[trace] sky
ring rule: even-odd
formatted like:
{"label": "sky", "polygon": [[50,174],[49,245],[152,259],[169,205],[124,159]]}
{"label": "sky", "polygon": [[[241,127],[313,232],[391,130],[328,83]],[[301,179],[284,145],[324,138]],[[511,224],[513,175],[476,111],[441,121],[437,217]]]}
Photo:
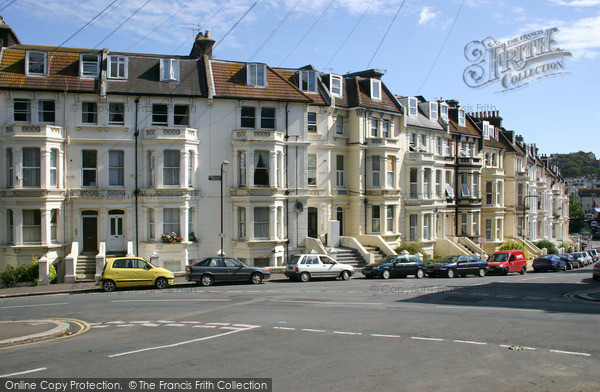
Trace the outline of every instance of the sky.
{"label": "sky", "polygon": [[[230,60],[263,62],[273,67],[300,67],[311,63],[318,71],[341,74],[374,68],[385,71],[383,81],[393,93],[405,96],[421,95],[428,99],[457,99],[468,111],[499,110],[504,127],[524,136],[526,142],[535,143],[543,154],[593,151],[600,158],[600,76],[600,0],[528,0],[516,1],[480,0],[156,0],[0,0],[0,14],[24,44],[62,46],[86,48],[109,48],[113,51],[189,55],[195,32],[208,30],[215,41],[214,58]],[[521,88],[505,91],[499,80],[476,88],[469,87],[464,80],[465,69],[473,64],[465,56],[467,44],[489,38],[502,42],[533,32],[552,28],[559,29],[552,35],[554,47],[572,53],[563,60],[560,74],[535,80]]]}

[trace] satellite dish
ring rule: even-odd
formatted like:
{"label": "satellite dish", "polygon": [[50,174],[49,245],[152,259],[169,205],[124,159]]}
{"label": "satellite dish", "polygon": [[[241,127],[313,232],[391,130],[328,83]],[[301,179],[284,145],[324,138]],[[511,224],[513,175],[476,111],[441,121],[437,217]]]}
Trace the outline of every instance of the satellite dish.
{"label": "satellite dish", "polygon": [[303,211],[304,208],[302,202],[298,201],[297,201],[294,206],[295,211],[298,213],[304,212]]}

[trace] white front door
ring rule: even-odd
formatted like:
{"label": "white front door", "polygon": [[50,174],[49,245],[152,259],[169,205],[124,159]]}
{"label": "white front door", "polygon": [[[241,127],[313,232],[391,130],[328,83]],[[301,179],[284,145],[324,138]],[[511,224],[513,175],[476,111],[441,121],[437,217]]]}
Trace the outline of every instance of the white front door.
{"label": "white front door", "polygon": [[126,251],[126,242],[124,234],[124,230],[123,226],[124,220],[124,215],[109,215],[109,219],[110,233],[107,246],[107,251]]}

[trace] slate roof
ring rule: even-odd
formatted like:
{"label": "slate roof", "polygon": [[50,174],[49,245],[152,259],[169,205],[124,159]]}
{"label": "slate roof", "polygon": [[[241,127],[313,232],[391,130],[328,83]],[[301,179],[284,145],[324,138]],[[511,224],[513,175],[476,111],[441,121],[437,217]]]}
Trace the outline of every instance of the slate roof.
{"label": "slate roof", "polygon": [[267,87],[257,87],[247,86],[244,75],[246,63],[220,60],[210,60],[210,65],[212,72],[215,88],[215,98],[222,98],[262,100],[278,101],[312,102],[313,94],[306,94],[301,91],[284,76],[271,67],[266,66],[266,71]]}
{"label": "slate roof", "polygon": [[[53,51],[54,47],[49,47],[25,45],[16,45],[9,48],[2,48],[0,67],[0,88],[47,91],[97,92],[97,82],[95,79],[79,78],[79,58],[81,53],[101,53],[99,51],[69,48],[63,48]],[[48,76],[31,76],[25,75],[25,62],[26,50],[48,51]]]}
{"label": "slate roof", "polygon": [[347,103],[348,107],[361,107],[369,109],[386,111],[391,112],[403,113],[403,109],[392,93],[387,88],[383,81],[381,82],[382,90],[382,100],[376,100],[371,98],[370,85],[370,79],[358,76],[352,76],[350,77],[345,77],[344,81],[347,86],[346,90],[348,94]]}
{"label": "slate roof", "polygon": [[[206,97],[208,88],[207,87],[203,60],[180,56],[166,56],[123,54],[128,57],[128,76],[127,80],[112,79],[109,78],[107,84],[107,94],[133,94],[148,95],[171,96],[183,96]],[[179,81],[160,82],[160,58],[170,58],[179,59],[180,67],[180,76]],[[110,55],[117,55],[121,53],[110,52]]]}
{"label": "slate roof", "polygon": [[417,98],[417,116],[413,117],[408,114],[408,97],[398,97],[398,101],[407,108],[406,111],[406,120],[407,126],[411,126],[423,128],[432,129],[440,131],[446,131],[438,121],[433,121],[429,119],[421,107],[419,98]]}
{"label": "slate roof", "polygon": [[[330,106],[330,99],[323,85],[320,81],[317,81],[317,92],[310,92],[302,93],[311,98],[313,105],[322,106]],[[298,87],[299,84],[297,74],[300,69],[309,69],[313,70],[313,67],[309,66],[298,69],[286,68],[274,68],[273,70],[277,73],[288,82],[300,91]],[[317,71],[317,75],[322,76],[318,73]]]}

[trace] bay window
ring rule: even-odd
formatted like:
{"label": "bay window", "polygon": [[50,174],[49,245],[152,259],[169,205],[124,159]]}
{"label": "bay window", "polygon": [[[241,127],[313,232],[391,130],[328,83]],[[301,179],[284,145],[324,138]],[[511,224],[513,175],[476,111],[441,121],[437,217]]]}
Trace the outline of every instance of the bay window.
{"label": "bay window", "polygon": [[180,212],[179,208],[163,208],[163,233],[165,234],[174,233],[179,235],[180,231]]}
{"label": "bay window", "polygon": [[180,151],[176,150],[164,150],[163,155],[163,185],[180,185]]}

